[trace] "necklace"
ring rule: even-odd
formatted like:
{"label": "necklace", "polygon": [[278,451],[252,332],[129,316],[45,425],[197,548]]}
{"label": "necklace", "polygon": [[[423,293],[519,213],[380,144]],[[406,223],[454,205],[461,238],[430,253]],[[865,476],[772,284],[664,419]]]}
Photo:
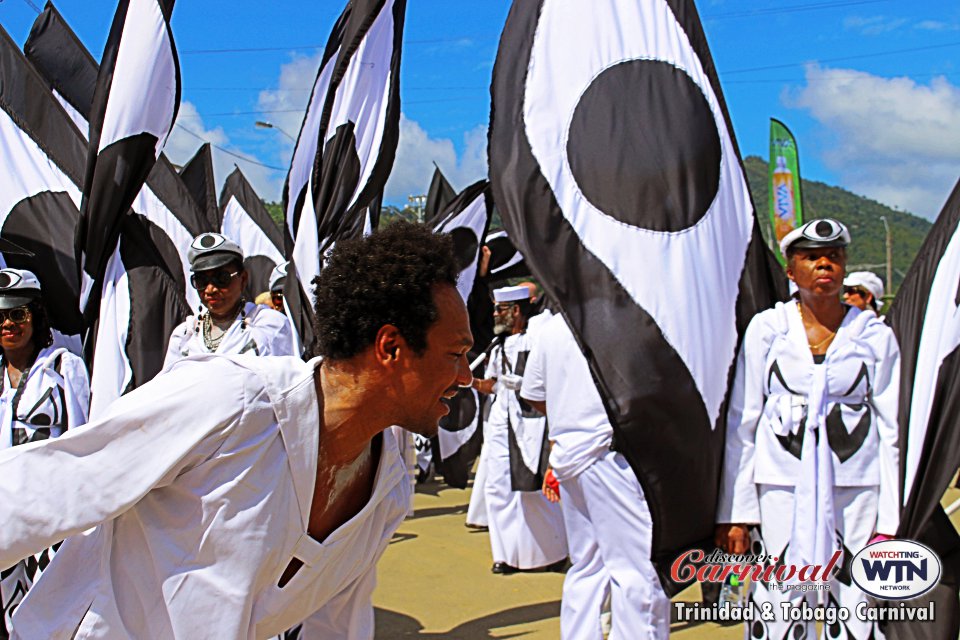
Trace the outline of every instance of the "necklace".
{"label": "necklace", "polygon": [[[827,345],[836,337],[836,331],[829,331],[829,335],[825,339],[816,344],[810,344],[808,337],[808,345],[811,352],[815,352]],[[801,321],[805,326],[803,310],[801,303],[798,300],[797,304],[797,308],[801,318]]]}
{"label": "necklace", "polygon": [[219,334],[214,336],[214,327],[211,316],[208,313],[203,315],[202,328],[202,333],[205,346],[211,352],[216,351],[227,332],[217,327],[216,328]]}

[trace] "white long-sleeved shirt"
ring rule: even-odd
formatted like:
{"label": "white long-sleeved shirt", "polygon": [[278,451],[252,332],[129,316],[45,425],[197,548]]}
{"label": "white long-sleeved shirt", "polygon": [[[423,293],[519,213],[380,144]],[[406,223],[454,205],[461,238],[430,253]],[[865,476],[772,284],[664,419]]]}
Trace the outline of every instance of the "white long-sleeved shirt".
{"label": "white long-sleeved shirt", "polygon": [[[716,521],[730,523],[757,523],[760,519],[757,484],[795,486],[801,473],[800,445],[815,379],[825,379],[826,416],[825,421],[836,487],[879,486],[878,532],[894,533],[899,520],[899,458],[897,416],[899,392],[900,354],[893,332],[874,315],[850,307],[821,365],[814,362],[796,301],[789,301],[757,315],[748,326],[740,352],[729,406],[724,466]],[[824,367],[822,376],[815,376],[815,367]]]}
{"label": "white long-sleeved shirt", "polygon": [[170,337],[164,362],[164,369],[169,368],[173,363],[190,356],[214,353],[221,355],[252,353],[256,355],[293,355],[292,348],[293,342],[290,324],[285,315],[267,307],[246,302],[244,310],[227,330],[216,350],[211,352],[205,345],[202,333],[202,321],[199,316],[190,316],[173,330]]}
{"label": "white long-sleeved shirt", "polygon": [[[101,420],[67,432],[64,436],[0,452],[0,568],[69,535],[53,561],[14,615],[15,638],[151,638],[231,639],[271,637],[310,617],[304,628],[305,638],[372,638],[373,629],[372,591],[375,585],[375,564],[407,512],[410,490],[394,436],[385,431],[371,499],[358,514],[319,543],[306,534],[316,476],[319,412],[313,376],[318,359],[305,364],[296,357],[208,356],[180,361],[168,372],[116,401]],[[277,582],[294,557],[304,565],[283,588]]]}

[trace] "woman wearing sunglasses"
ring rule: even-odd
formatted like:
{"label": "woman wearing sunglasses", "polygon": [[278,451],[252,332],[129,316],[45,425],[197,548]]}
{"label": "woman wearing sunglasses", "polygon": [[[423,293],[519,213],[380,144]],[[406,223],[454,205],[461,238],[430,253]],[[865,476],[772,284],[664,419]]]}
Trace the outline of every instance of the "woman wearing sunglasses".
{"label": "woman wearing sunglasses", "polygon": [[246,301],[243,296],[248,277],[243,265],[244,254],[238,245],[221,234],[205,232],[193,240],[188,253],[192,274],[190,283],[197,291],[204,307],[197,315],[191,315],[173,331],[168,345],[164,369],[187,356],[214,353],[221,354],[292,355],[292,336],[290,326],[284,315],[272,309]]}
{"label": "woman wearing sunglasses", "polygon": [[[31,271],[6,268],[0,270],[0,411],[0,450],[27,443],[60,436],[68,429],[82,425],[88,420],[89,384],[86,369],[82,360],[62,346],[55,344],[41,295],[40,283]],[[0,602],[3,618],[0,624],[0,637],[6,637],[4,630],[11,631],[10,618],[14,610],[53,555],[53,549],[48,549],[0,574]]]}
{"label": "woman wearing sunglasses", "polygon": [[[738,359],[728,413],[726,445],[717,520],[716,543],[729,553],[766,555],[770,565],[783,565],[784,579],[793,568],[792,584],[803,566],[834,567],[827,591],[814,592],[789,589],[774,581],[752,583],[751,603],[756,612],[772,606],[774,620],[754,619],[750,631],[754,638],[813,638],[815,623],[792,620],[783,615],[782,603],[816,605],[853,611],[867,599],[842,568],[873,538],[894,535],[899,523],[899,485],[898,412],[900,353],[893,332],[875,316],[839,301],[844,279],[849,231],[834,219],[813,220],[783,237],[780,247],[787,260],[787,275],[798,287],[798,298],[756,315],[748,325]],[[863,640],[876,637],[875,623],[852,616],[831,626],[828,636]]]}

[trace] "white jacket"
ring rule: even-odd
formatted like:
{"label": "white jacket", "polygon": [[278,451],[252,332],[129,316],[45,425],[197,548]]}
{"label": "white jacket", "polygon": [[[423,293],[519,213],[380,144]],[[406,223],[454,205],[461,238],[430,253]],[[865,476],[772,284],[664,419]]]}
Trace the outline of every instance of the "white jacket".
{"label": "white jacket", "polygon": [[[899,394],[900,354],[893,332],[873,314],[850,307],[821,365],[814,364],[796,301],[789,301],[757,315],[748,326],[740,352],[729,406],[725,453],[717,521],[731,523],[757,523],[760,519],[757,484],[795,486],[801,473],[800,444],[811,396],[816,391],[825,395],[825,423],[831,454],[835,487],[879,486],[879,532],[894,533],[899,521],[899,458],[897,416]],[[816,379],[825,379],[826,388],[817,391],[812,388]],[[824,367],[818,377],[816,367]]]}

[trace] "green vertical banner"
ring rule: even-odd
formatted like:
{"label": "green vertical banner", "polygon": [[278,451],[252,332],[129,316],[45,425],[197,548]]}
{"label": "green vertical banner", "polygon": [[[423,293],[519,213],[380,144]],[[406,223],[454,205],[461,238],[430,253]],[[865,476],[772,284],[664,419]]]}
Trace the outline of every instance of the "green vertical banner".
{"label": "green vertical banner", "polygon": [[[803,223],[801,187],[797,144],[791,132],[781,121],[771,118],[770,135],[769,176],[769,207],[771,222],[777,243],[789,232]],[[785,258],[777,251],[776,255],[783,264]]]}

